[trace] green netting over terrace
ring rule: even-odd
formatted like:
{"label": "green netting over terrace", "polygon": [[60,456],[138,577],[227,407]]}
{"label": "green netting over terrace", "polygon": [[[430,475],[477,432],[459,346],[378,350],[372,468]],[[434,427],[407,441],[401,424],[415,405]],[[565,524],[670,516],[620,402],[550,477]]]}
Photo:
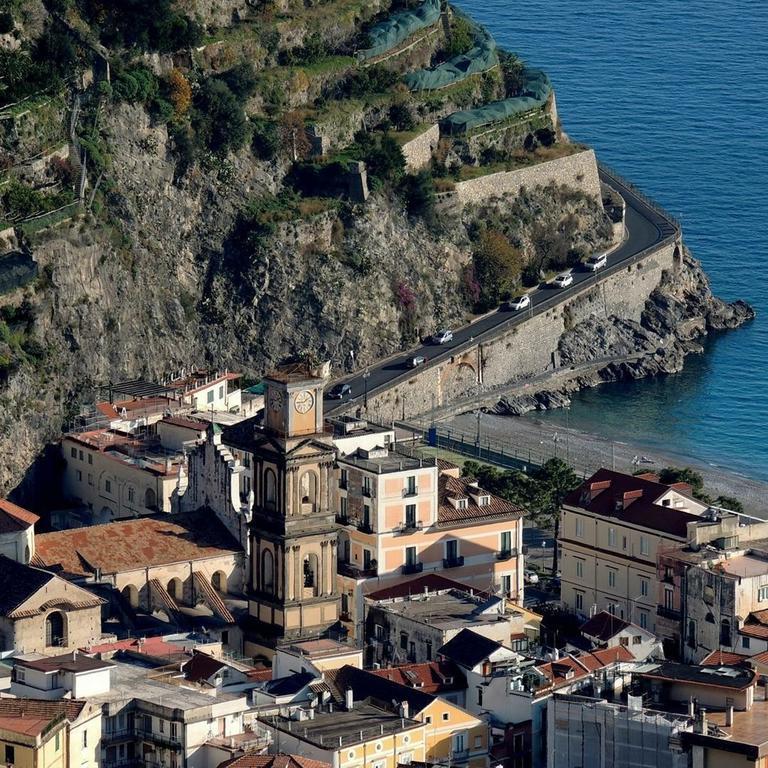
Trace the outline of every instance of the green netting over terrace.
{"label": "green netting over terrace", "polygon": [[513,117],[541,107],[545,104],[551,92],[551,86],[548,76],[543,71],[526,67],[523,71],[524,88],[521,96],[490,103],[474,109],[456,112],[444,119],[441,123],[441,132],[447,135],[461,135],[478,128],[498,123]]}
{"label": "green netting over terrace", "polygon": [[416,9],[394,14],[384,21],[376,25],[369,30],[368,35],[371,44],[369,48],[358,50],[357,55],[360,60],[367,60],[384,54],[394,49],[410,36],[419,30],[432,25],[439,20],[441,11],[440,6],[440,0],[427,0]]}
{"label": "green netting over terrace", "polygon": [[466,53],[455,57],[432,69],[424,69],[406,74],[403,79],[411,91],[433,90],[442,88],[461,81],[471,75],[482,73],[497,65],[499,61],[495,42],[490,34],[481,26],[464,17],[472,23],[475,46]]}

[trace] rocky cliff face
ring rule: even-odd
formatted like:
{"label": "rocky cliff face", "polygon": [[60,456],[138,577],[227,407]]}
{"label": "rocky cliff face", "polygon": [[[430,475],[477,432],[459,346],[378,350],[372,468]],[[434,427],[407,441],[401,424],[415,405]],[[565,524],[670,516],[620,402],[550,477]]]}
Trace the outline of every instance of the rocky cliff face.
{"label": "rocky cliff face", "polygon": [[[521,415],[532,410],[545,410],[569,405],[571,392],[608,382],[677,373],[682,370],[687,355],[702,352],[701,339],[710,332],[735,328],[755,317],[752,308],[743,301],[726,303],[712,294],[708,279],[699,262],[686,249],[681,270],[674,275],[667,273],[648,301],[639,323],[615,316],[606,318],[592,317],[565,333],[560,340],[559,349],[562,367],[589,368],[589,362],[597,365],[583,375],[576,375],[557,391],[544,388],[537,392],[502,398],[492,411],[500,414]],[[612,357],[613,362],[601,365],[596,363]]]}

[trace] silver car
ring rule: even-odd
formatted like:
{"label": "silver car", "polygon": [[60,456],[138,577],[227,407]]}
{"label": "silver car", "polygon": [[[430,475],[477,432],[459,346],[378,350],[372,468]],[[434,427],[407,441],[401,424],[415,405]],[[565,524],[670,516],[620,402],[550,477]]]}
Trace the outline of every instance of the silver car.
{"label": "silver car", "polygon": [[607,265],[607,256],[604,252],[603,254],[596,254],[589,257],[585,263],[585,268],[589,271],[595,272]]}
{"label": "silver car", "polygon": [[449,342],[453,340],[453,331],[446,329],[444,329],[439,331],[433,335],[432,340],[434,344],[444,344]]}

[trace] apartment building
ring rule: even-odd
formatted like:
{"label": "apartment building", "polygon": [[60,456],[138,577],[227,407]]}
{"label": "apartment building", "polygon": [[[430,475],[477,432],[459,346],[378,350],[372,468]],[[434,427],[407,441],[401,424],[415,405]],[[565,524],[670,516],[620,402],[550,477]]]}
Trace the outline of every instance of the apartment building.
{"label": "apartment building", "polygon": [[692,498],[688,487],[682,484],[667,486],[648,475],[634,476],[601,469],[565,498],[561,511],[558,543],[561,553],[562,586],[561,599],[569,609],[586,617],[603,609],[655,633],[658,594],[657,557],[660,551],[682,545],[687,541],[688,525],[700,521],[707,510],[706,505]]}
{"label": "apartment building", "polygon": [[186,466],[185,451],[202,442],[206,433],[207,423],[187,417],[169,416],[159,421],[147,432],[127,433],[110,429],[101,429],[71,433],[62,438],[61,449],[64,462],[63,494],[65,498],[87,508],[88,523],[99,523],[157,513],[177,511],[176,495],[179,477]]}
{"label": "apartment building", "polygon": [[84,699],[90,696],[104,693],[110,689],[110,676],[113,665],[108,661],[92,658],[81,652],[73,651],[72,653],[55,656],[30,659],[17,659],[14,664],[10,692],[12,696],[54,700],[67,697]]}
{"label": "apartment building", "polygon": [[101,708],[83,700],[47,701],[30,698],[0,698],[0,757],[5,765],[21,768],[96,768],[100,767]]}
{"label": "apartment building", "polygon": [[521,601],[523,585],[522,509],[481,489],[471,479],[459,477],[458,467],[432,459],[416,458],[390,446],[369,449],[359,448],[352,454],[338,457],[337,521],[341,527],[339,534],[339,576],[342,599],[342,614],[357,635],[362,631],[364,594],[423,573],[449,571],[452,578],[479,589],[502,592],[515,601]]}

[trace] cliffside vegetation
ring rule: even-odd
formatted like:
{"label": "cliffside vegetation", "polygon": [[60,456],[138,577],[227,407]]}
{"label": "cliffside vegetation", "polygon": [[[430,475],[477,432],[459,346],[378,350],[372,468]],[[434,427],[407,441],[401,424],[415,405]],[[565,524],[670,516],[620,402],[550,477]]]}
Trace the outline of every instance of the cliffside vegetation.
{"label": "cliffside vegetation", "polygon": [[[540,160],[541,151],[568,145],[548,106],[482,135],[443,139],[424,168],[408,168],[401,147],[428,127],[456,111],[520,93],[522,65],[512,53],[502,53],[500,65],[439,90],[410,92],[402,80],[403,73],[441,63],[473,46],[472,26],[454,14],[405,40],[393,52],[362,64],[355,57],[373,26],[393,12],[418,5],[414,0],[219,0],[6,0],[0,12],[0,218],[7,233],[4,250],[30,254],[37,263],[37,279],[0,297],[0,435],[15,448],[0,477],[6,489],[16,483],[32,457],[102,385],[127,376],[159,376],[186,364],[230,366],[255,377],[285,355],[311,350],[331,360],[338,372],[350,364],[363,365],[412,343],[438,326],[461,322],[607,241],[609,230],[602,208],[578,190],[529,190],[517,200],[470,207],[457,217],[443,203],[467,169]],[[355,192],[359,162],[365,163],[370,198]]]}

